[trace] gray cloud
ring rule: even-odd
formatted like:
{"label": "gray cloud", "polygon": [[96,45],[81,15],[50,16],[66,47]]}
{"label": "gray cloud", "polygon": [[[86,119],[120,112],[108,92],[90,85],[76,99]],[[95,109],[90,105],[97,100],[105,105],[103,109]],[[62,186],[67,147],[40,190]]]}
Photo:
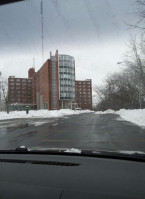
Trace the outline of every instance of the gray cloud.
{"label": "gray cloud", "polygon": [[[100,82],[108,72],[116,70],[116,63],[122,56],[126,49],[125,44],[128,38],[128,33],[125,21],[133,23],[134,17],[130,14],[132,11],[132,4],[134,0],[44,0],[44,39],[45,59],[49,58],[49,51],[51,50],[54,52],[58,48],[60,53],[70,54],[75,57],[76,61],[77,78],[92,78],[95,83]],[[15,74],[19,76],[27,75],[27,70],[32,64],[33,57],[36,57],[36,64],[38,68],[42,65],[41,52],[41,29],[40,6],[40,0],[29,0],[23,2],[0,7],[0,69],[7,75],[11,75]]]}
{"label": "gray cloud", "polygon": [[[125,28],[124,20],[133,20],[128,13],[132,0],[118,0],[114,1],[104,0],[94,0],[96,1],[88,0],[49,0],[44,0],[44,34],[46,42],[53,43],[62,43],[67,42],[72,43],[76,42],[80,43],[87,42],[93,42],[94,39],[99,42],[100,40],[107,39],[115,37],[119,35],[125,34]],[[28,0],[28,1],[11,5],[5,6],[0,7],[0,42],[3,47],[9,46],[13,46],[18,47],[23,50],[23,46],[28,48],[32,46],[36,47],[40,45],[41,34],[40,15],[40,0]]]}

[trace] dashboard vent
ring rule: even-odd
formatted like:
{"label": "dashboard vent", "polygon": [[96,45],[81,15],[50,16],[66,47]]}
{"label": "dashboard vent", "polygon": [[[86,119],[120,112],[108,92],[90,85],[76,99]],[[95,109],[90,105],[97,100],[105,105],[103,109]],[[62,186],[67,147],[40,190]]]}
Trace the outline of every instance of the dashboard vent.
{"label": "dashboard vent", "polygon": [[79,164],[77,163],[63,162],[46,161],[42,161],[30,160],[24,160],[10,159],[0,159],[0,162],[12,163],[16,163],[20,164],[18,163],[27,164],[31,164],[44,165],[48,165],[63,166],[79,166]]}

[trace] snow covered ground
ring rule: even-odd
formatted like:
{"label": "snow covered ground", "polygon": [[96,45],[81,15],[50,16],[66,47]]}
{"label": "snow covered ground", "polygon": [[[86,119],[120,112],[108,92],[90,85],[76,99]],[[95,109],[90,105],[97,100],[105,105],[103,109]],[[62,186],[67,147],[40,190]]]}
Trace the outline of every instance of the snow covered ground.
{"label": "snow covered ground", "polygon": [[119,116],[125,120],[129,121],[143,127],[145,127],[145,109],[138,109],[130,110],[122,109],[118,111],[109,110],[102,112],[99,111],[95,113],[98,114],[106,114],[110,113],[115,114],[121,115]]}
{"label": "snow covered ground", "polygon": [[63,109],[61,110],[57,110],[59,111],[55,110],[51,111],[45,110],[29,111],[29,114],[26,114],[26,111],[13,111],[8,114],[5,112],[0,112],[0,120],[12,119],[21,118],[51,118],[62,117],[71,115],[75,115],[85,113],[89,113],[94,111],[86,110],[75,110]]}
{"label": "snow covered ground", "polygon": [[134,123],[140,126],[145,127],[145,109],[140,109],[128,110],[122,109],[116,112],[117,115],[118,113],[121,117],[122,118],[126,120]]}

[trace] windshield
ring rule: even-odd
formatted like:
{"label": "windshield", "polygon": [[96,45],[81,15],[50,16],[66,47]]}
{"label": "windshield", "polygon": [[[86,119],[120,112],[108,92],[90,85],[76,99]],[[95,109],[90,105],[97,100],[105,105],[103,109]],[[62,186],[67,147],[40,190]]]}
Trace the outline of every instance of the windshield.
{"label": "windshield", "polygon": [[145,36],[144,32],[145,28],[145,0],[44,0],[26,0],[17,2],[2,1],[0,4],[0,150],[14,149],[20,146],[25,146],[30,149],[64,149],[68,150],[73,149],[73,151],[82,150],[126,152],[130,154],[133,152],[145,152]]}

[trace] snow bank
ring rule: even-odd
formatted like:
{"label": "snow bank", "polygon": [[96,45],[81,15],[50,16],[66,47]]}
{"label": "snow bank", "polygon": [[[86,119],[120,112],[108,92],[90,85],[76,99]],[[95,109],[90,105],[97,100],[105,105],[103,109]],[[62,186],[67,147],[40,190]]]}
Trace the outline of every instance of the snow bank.
{"label": "snow bank", "polygon": [[61,110],[57,110],[59,111],[55,110],[51,111],[47,110],[40,110],[32,111],[34,110],[29,111],[29,114],[26,114],[26,111],[13,111],[8,114],[5,112],[0,112],[0,120],[12,119],[21,118],[51,118],[62,117],[71,115],[75,115],[85,113],[89,113],[94,111],[86,110],[75,110],[63,109]]}
{"label": "snow bank", "polygon": [[95,114],[116,114],[120,115],[121,118],[117,118],[117,120],[121,120],[123,119],[127,121],[129,121],[143,127],[145,127],[145,109],[138,109],[130,110],[122,109],[118,111],[116,111],[109,109],[109,110],[101,112],[101,111],[96,112]]}
{"label": "snow bank", "polygon": [[98,111],[94,114],[115,114],[115,111],[110,109],[109,109],[105,111]]}
{"label": "snow bank", "polygon": [[117,152],[125,154],[131,154],[129,155],[136,154],[145,154],[144,152],[140,151],[117,151]]}
{"label": "snow bank", "polygon": [[126,120],[136,124],[140,126],[145,126],[145,109],[140,109],[128,110],[122,109],[118,111],[116,111],[116,114],[119,114],[121,117],[122,118]]}

